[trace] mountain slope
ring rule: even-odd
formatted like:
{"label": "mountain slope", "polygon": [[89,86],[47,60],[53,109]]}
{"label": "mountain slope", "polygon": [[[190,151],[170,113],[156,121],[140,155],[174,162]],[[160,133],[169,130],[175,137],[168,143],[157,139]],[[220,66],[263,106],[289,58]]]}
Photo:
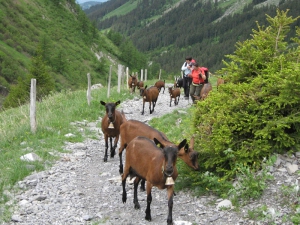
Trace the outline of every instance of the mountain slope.
{"label": "mountain slope", "polygon": [[[95,53],[117,59],[119,51],[106,36],[101,34],[92,24],[75,0],[63,0],[57,1],[39,0],[25,1],[27,0],[9,1],[0,0],[0,15],[1,21],[0,28],[0,94],[5,95],[9,92],[1,90],[9,90],[18,83],[18,79],[24,80],[25,76],[29,73],[29,69],[31,65],[31,58],[36,55],[37,48],[40,47],[42,51],[43,60],[46,64],[49,73],[55,82],[55,90],[70,89],[75,89],[86,87],[87,81],[86,74],[91,73],[93,83],[106,83],[107,76],[111,62],[107,57],[103,57],[99,60],[96,56]],[[0,107],[3,100],[3,95],[0,99]],[[112,82],[117,82],[114,76]]]}
{"label": "mountain slope", "polygon": [[[183,61],[186,55],[191,55],[201,64],[208,67],[213,72],[221,68],[224,55],[230,54],[234,51],[236,42],[246,40],[253,29],[257,28],[256,20],[262,25],[266,25],[266,14],[271,16],[275,15],[277,6],[283,10],[290,9],[290,15],[297,16],[300,9],[300,6],[296,0],[237,0],[225,1],[189,0],[181,2],[177,1],[159,0],[150,1],[146,0],[138,1],[117,1],[104,3],[98,8],[91,8],[89,11],[85,11],[90,19],[96,22],[97,29],[112,29],[130,38],[138,49],[148,54],[152,60],[160,64],[162,68],[171,73],[178,74]],[[121,13],[121,9],[125,4],[138,5],[125,15]]]}

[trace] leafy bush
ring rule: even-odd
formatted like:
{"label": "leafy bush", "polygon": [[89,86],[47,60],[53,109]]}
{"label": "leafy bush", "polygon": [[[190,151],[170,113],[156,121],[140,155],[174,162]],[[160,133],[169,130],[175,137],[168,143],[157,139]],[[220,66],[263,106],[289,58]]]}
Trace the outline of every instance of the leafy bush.
{"label": "leafy bush", "polygon": [[[225,67],[217,73],[225,75],[226,84],[221,86],[218,91],[211,92],[209,98],[199,103],[193,110],[193,127],[197,138],[196,145],[201,149],[199,159],[203,171],[207,170],[229,179],[235,175],[234,167],[238,164],[251,166],[255,162],[259,163],[263,158],[275,153],[282,153],[290,150],[294,152],[299,145],[300,127],[300,99],[299,58],[299,47],[290,49],[285,38],[289,30],[290,25],[298,19],[286,16],[288,12],[278,11],[274,18],[267,16],[270,26],[265,28],[258,26],[258,30],[253,32],[252,39],[236,45],[237,49],[233,55],[227,55],[228,61],[224,61]],[[299,45],[300,28],[297,28],[297,38],[291,39]]]}

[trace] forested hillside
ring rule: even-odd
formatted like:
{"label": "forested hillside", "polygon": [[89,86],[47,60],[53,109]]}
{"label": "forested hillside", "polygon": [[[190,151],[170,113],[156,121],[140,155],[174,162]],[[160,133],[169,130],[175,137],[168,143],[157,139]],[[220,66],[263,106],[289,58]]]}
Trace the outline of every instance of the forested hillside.
{"label": "forested hillside", "polygon": [[[4,107],[15,107],[27,101],[29,97],[27,94],[30,84],[30,78],[38,78],[36,83],[44,88],[38,95],[44,95],[53,91],[57,91],[69,89],[73,90],[86,87],[87,83],[87,73],[90,73],[92,77],[92,83],[99,83],[106,84],[110,65],[114,65],[113,72],[116,75],[118,62],[128,67],[127,58],[123,56],[124,60],[120,61],[119,58],[126,53],[131,54],[131,58],[144,59],[128,41],[122,46],[131,46],[132,48],[121,49],[122,40],[116,45],[96,28],[88,18],[79,5],[75,3],[75,0],[36,0],[28,1],[24,0],[14,1],[10,1],[0,0],[0,16],[1,20],[0,29],[0,109],[3,102]],[[130,69],[137,71],[144,67],[146,60],[142,61],[140,65],[136,59],[134,66],[130,64]],[[112,76],[112,84],[115,84],[117,80],[116,76]]]}
{"label": "forested hillside", "polygon": [[[256,28],[256,21],[263,25],[267,24],[266,15],[275,16],[277,6],[282,10],[289,9],[289,16],[299,16],[300,5],[298,0],[283,0],[279,1],[263,0],[247,0],[215,1],[193,0],[180,1],[176,0],[157,0],[151,1],[147,0],[137,1],[130,0],[126,1],[115,0],[106,2],[100,6],[91,7],[90,9],[85,11],[90,19],[96,22],[97,28],[101,30],[106,29],[111,29],[124,35],[130,37],[134,44],[139,50],[148,54],[152,60],[160,64],[162,68],[171,73],[178,73],[186,55],[192,55],[200,64],[209,67],[211,72],[214,72],[222,67],[222,60],[226,54],[230,54],[234,51],[236,42],[248,39],[252,30]],[[292,29],[288,36],[289,37],[296,32]],[[299,26],[299,20],[293,26]]]}

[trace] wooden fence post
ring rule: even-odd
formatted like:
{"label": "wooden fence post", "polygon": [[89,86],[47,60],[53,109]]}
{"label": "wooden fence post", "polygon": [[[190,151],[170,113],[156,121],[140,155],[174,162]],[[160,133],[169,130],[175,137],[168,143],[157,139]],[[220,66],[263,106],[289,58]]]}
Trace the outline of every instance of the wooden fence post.
{"label": "wooden fence post", "polygon": [[159,76],[159,80],[161,80],[161,70],[160,68]]}
{"label": "wooden fence post", "polygon": [[126,67],[126,81],[127,89],[129,89],[128,82],[129,73],[129,69],[130,68]]}
{"label": "wooden fence post", "polygon": [[111,79],[112,69],[112,65],[110,65],[110,68],[108,80],[108,84],[107,97],[108,99],[110,96],[110,91]]}
{"label": "wooden fence post", "polygon": [[34,133],[35,133],[37,128],[36,121],[36,79],[31,79],[31,83],[30,96],[30,118],[31,132]]}
{"label": "wooden fence post", "polygon": [[120,93],[121,84],[122,72],[123,66],[119,64],[118,65],[118,83],[117,92]]}
{"label": "wooden fence post", "polygon": [[141,69],[141,79],[139,80],[143,81],[143,69]]}
{"label": "wooden fence post", "polygon": [[147,81],[147,69],[145,69],[145,79],[143,80]]}
{"label": "wooden fence post", "polygon": [[88,104],[90,107],[91,95],[91,80],[90,73],[87,74],[88,82],[87,97]]}

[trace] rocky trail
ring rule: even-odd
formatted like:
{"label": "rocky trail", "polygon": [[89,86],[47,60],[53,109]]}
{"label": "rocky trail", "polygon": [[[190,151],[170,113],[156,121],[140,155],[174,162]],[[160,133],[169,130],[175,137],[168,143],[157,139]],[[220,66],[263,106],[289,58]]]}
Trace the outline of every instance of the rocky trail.
{"label": "rocky trail", "polygon": [[[119,173],[119,159],[117,154],[114,158],[108,158],[108,162],[103,162],[105,144],[100,127],[101,114],[98,121],[74,121],[73,125],[82,130],[89,129],[97,134],[97,139],[86,138],[84,142],[80,143],[65,142],[66,153],[57,153],[61,158],[50,168],[41,172],[34,173],[17,184],[21,191],[14,193],[7,193],[13,199],[6,204],[14,206],[11,221],[2,225],[84,225],[90,224],[123,225],[157,225],[166,224],[168,211],[166,190],[159,190],[153,187],[151,210],[152,218],[151,222],[145,220],[146,198],[146,193],[139,191],[138,196],[141,207],[139,210],[134,209],[133,198],[133,185],[127,182],[127,202],[122,204],[122,194],[121,177]],[[226,210],[220,209],[218,205],[223,201],[215,196],[208,196],[194,197],[190,192],[178,192],[174,198],[173,215],[174,224],[181,225],[207,225],[211,224],[216,225],[281,224],[291,225],[293,223],[284,221],[285,215],[288,215],[290,209],[281,203],[282,199],[280,185],[292,185],[298,177],[287,170],[287,165],[299,165],[299,159],[281,157],[271,172],[275,179],[269,185],[264,195],[261,199],[243,206],[237,210],[232,207]],[[181,96],[178,106],[169,107],[169,97],[167,88],[164,93],[161,92],[153,114],[149,114],[148,102],[145,107],[145,114],[141,116],[142,100],[138,95],[132,100],[123,101],[117,110],[123,110],[127,118],[139,120],[146,123],[154,117],[161,116],[174,110],[179,110],[190,106],[191,102]],[[248,218],[248,210],[257,209],[265,204],[269,208],[266,212],[271,219],[267,221],[258,221]],[[182,110],[183,117],[186,111]]]}

